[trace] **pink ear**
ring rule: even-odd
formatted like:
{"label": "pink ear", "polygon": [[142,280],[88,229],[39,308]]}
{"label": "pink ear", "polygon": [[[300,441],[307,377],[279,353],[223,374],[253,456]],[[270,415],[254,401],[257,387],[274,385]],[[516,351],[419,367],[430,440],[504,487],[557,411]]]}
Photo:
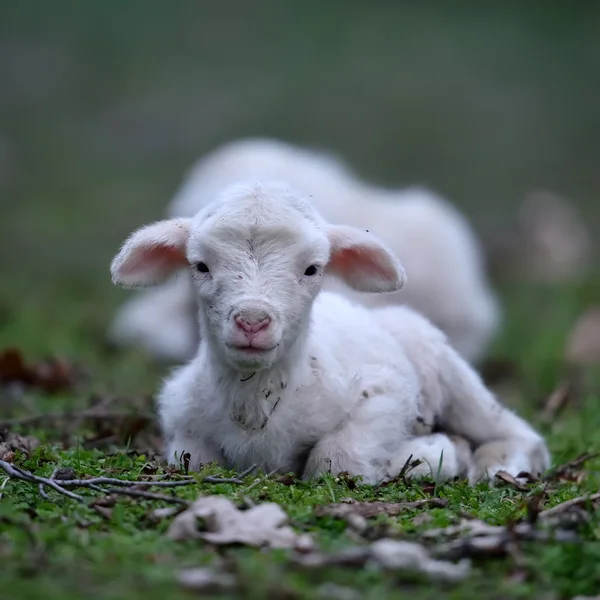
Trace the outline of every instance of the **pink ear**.
{"label": "pink ear", "polygon": [[186,247],[191,221],[187,219],[173,219],[155,223],[142,228],[135,232],[127,239],[122,248],[113,261],[111,267],[112,280],[115,284],[127,287],[143,287],[159,283],[164,280],[175,271],[188,264],[186,257]]}
{"label": "pink ear", "polygon": [[328,231],[331,248],[330,253],[330,260],[327,267],[328,272],[341,278],[355,290],[366,292],[390,292],[399,290],[405,282],[406,276],[397,258],[373,235],[351,227],[343,226],[331,226]]}

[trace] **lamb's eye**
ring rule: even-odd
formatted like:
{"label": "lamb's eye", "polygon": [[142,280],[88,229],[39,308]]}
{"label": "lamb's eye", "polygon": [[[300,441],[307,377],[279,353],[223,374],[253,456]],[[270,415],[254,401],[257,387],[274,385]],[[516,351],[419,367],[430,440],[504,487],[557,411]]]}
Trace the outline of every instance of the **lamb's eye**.
{"label": "lamb's eye", "polygon": [[304,275],[307,276],[313,276],[317,274],[318,270],[317,266],[315,265],[311,265],[305,270]]}
{"label": "lamb's eye", "polygon": [[209,271],[209,269],[207,265],[203,262],[199,262],[196,264],[196,268],[198,272],[203,273],[208,273]]}

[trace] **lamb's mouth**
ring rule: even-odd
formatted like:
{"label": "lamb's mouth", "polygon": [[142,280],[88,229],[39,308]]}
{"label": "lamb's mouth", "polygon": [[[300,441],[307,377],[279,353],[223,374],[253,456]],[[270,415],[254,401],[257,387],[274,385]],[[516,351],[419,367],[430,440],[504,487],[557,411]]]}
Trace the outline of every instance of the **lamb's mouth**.
{"label": "lamb's mouth", "polygon": [[276,349],[278,345],[267,347],[260,347],[248,345],[247,346],[229,345],[228,347],[233,350],[237,352],[251,354],[261,354],[270,352]]}

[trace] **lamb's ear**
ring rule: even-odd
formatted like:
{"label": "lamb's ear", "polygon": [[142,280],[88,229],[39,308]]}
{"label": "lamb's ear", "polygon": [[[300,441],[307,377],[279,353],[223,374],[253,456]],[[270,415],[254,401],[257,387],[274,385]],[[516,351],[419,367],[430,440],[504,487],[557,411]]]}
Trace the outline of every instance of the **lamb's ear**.
{"label": "lamb's ear", "polygon": [[365,292],[392,292],[398,290],[405,284],[406,276],[402,267],[398,260],[386,246],[372,234],[349,226],[329,226],[328,235],[331,249],[327,272],[340,278],[355,290]]}
{"label": "lamb's ear", "polygon": [[186,246],[191,224],[191,219],[179,218],[157,222],[144,227],[131,234],[113,260],[111,266],[112,282],[124,287],[145,287],[160,283],[175,271],[188,264],[186,257]]}

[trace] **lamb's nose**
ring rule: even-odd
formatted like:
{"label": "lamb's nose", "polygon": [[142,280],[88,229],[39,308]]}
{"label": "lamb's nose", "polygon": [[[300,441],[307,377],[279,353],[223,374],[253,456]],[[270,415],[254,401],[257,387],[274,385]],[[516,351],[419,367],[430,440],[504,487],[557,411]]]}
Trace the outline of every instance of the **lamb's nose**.
{"label": "lamb's nose", "polygon": [[235,320],[238,326],[247,333],[251,333],[253,334],[265,329],[269,326],[271,319],[266,313],[261,311],[260,315],[252,316],[247,314],[241,313],[235,316]]}

